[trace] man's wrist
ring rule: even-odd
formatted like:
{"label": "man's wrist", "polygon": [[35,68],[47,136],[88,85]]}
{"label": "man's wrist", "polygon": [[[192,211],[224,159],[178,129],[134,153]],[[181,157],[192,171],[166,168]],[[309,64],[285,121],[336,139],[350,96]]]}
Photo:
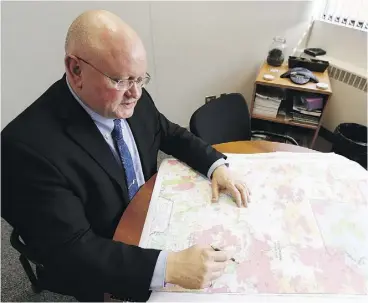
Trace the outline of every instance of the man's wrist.
{"label": "man's wrist", "polygon": [[212,179],[213,172],[216,171],[214,170],[220,166],[224,165],[229,166],[229,163],[223,158],[221,158],[219,159],[213,163],[208,171],[207,175],[208,179]]}
{"label": "man's wrist", "polygon": [[156,262],[155,268],[153,274],[150,286],[150,289],[159,289],[163,287],[164,288],[166,276],[165,278],[166,272],[167,262],[168,252],[166,251],[161,251]]}
{"label": "man's wrist", "polygon": [[167,263],[165,275],[165,279],[164,283],[167,284],[165,283],[175,284],[175,271],[176,253],[174,252],[169,252],[167,256]]}

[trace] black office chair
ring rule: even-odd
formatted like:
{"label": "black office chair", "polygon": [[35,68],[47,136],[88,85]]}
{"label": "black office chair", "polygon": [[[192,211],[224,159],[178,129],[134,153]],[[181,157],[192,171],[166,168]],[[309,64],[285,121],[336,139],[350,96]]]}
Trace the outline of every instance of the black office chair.
{"label": "black office chair", "polygon": [[191,117],[190,122],[190,131],[211,145],[235,141],[245,141],[253,139],[269,137],[274,138],[280,138],[294,145],[298,145],[297,141],[293,138],[289,136],[266,131],[257,130],[251,131],[251,118],[247,104],[243,96],[238,93],[231,93],[229,94],[223,94],[218,98],[211,101],[205,104],[196,110]]}
{"label": "black office chair", "polygon": [[[37,277],[37,272],[43,269],[43,265],[36,262],[33,256],[32,252],[30,252],[28,248],[25,244],[16,230],[14,228],[11,234],[10,240],[12,247],[16,249],[20,254],[19,259],[31,283],[32,288],[35,293],[39,293],[43,290]],[[30,261],[34,264],[36,268],[36,274],[33,270]]]}

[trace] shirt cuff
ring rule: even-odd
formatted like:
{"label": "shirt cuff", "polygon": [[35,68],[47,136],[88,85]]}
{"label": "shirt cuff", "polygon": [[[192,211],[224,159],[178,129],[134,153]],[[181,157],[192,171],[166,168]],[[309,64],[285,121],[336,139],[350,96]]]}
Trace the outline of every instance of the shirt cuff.
{"label": "shirt cuff", "polygon": [[151,281],[150,288],[151,290],[160,289],[164,287],[165,280],[166,276],[166,268],[168,252],[166,251],[161,251],[158,257],[153,274],[152,280]]}
{"label": "shirt cuff", "polygon": [[229,165],[227,161],[223,158],[221,158],[219,159],[213,163],[209,169],[207,176],[209,180],[210,178],[211,180],[212,174],[216,168],[217,168],[222,165],[226,165],[227,166]]}

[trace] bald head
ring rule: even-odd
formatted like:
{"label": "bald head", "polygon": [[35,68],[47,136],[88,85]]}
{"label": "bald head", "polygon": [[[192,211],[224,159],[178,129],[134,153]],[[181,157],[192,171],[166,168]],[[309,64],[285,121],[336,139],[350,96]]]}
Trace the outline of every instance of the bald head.
{"label": "bald head", "polygon": [[71,54],[81,56],[86,53],[90,55],[96,54],[101,55],[111,56],[115,57],[122,53],[130,53],[134,47],[144,47],[137,33],[126,23],[113,13],[103,10],[91,10],[83,13],[76,18],[70,26],[66,37],[65,46],[65,50],[66,54]]}
{"label": "bald head", "polygon": [[133,114],[134,108],[142,93],[142,89],[137,85],[131,85],[126,89],[120,88],[128,81],[134,80],[138,83],[143,83],[142,79],[146,79],[147,65],[146,53],[142,41],[134,30],[117,16],[108,11],[100,10],[90,10],[77,17],[69,27],[65,43],[65,63],[67,79],[73,90],[85,104],[97,113],[105,117],[128,118]]}

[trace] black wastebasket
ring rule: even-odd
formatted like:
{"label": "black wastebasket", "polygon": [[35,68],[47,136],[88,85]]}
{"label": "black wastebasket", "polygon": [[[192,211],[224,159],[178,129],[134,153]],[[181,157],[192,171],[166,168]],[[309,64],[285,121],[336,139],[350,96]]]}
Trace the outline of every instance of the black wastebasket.
{"label": "black wastebasket", "polygon": [[342,123],[335,129],[334,134],[334,140],[333,144],[332,151],[358,163],[367,169],[367,127],[365,126],[354,123]]}

